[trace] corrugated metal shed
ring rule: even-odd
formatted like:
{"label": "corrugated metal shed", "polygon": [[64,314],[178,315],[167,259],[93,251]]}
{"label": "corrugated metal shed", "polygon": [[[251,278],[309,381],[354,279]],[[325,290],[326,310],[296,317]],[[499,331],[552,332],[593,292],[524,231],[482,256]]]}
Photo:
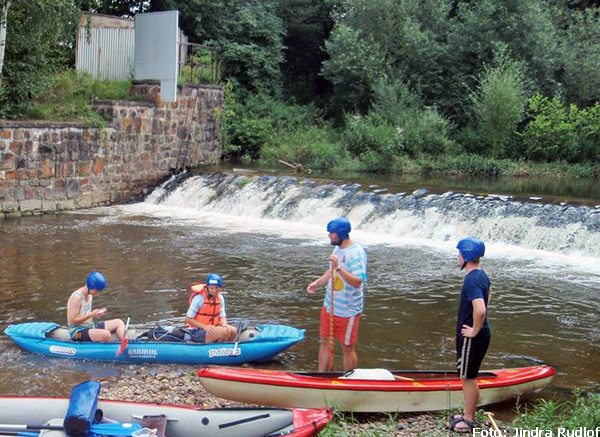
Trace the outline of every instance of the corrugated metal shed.
{"label": "corrugated metal shed", "polygon": [[92,77],[105,80],[124,80],[133,77],[135,32],[133,20],[95,14],[84,14],[81,19],[76,42],[76,70],[89,73]]}

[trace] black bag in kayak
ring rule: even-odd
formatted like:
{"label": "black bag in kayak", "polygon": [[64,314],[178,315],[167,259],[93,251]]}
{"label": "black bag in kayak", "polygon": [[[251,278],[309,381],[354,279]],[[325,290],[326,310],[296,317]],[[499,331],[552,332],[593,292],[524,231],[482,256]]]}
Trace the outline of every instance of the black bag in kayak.
{"label": "black bag in kayak", "polygon": [[186,329],[180,327],[166,328],[159,325],[137,336],[137,339],[145,339],[149,341],[177,342],[182,342],[186,341]]}

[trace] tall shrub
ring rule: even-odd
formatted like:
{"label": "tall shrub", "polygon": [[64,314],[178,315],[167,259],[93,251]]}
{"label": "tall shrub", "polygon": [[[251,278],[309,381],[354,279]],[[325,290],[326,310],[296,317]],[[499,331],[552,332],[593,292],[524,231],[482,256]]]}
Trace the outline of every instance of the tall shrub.
{"label": "tall shrub", "polygon": [[413,157],[417,157],[423,154],[434,155],[440,155],[454,152],[456,148],[455,143],[451,138],[452,124],[434,107],[425,107],[415,93],[411,92],[406,84],[397,81],[392,83],[381,80],[375,90],[375,96],[371,112],[377,113],[381,117],[399,133],[402,139],[404,150]]}
{"label": "tall shrub", "polygon": [[598,102],[592,107],[581,110],[574,104],[565,106],[557,96],[551,99],[536,93],[530,100],[528,114],[531,120],[524,129],[522,136],[526,157],[536,161],[548,162],[560,160],[572,163],[587,161],[594,163],[600,159],[600,106]]}
{"label": "tall shrub", "polygon": [[479,145],[477,152],[494,157],[505,157],[508,148],[515,135],[516,127],[523,117],[526,101],[525,80],[521,64],[511,59],[505,50],[501,50],[498,54],[493,65],[485,66],[479,78],[477,88],[470,96],[473,108]]}
{"label": "tall shrub", "polygon": [[347,146],[350,153],[359,160],[361,169],[367,171],[397,171],[401,164],[401,156],[405,155],[403,141],[400,129],[386,122],[380,114],[372,112],[365,117],[357,116],[347,116],[344,129],[343,140]]}

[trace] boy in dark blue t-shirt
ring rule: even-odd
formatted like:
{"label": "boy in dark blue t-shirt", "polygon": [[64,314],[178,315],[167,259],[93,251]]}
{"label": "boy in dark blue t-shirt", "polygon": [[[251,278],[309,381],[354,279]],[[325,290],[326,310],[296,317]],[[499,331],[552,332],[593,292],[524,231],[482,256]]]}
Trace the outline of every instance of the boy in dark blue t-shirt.
{"label": "boy in dark blue t-shirt", "polygon": [[490,300],[491,290],[490,280],[484,270],[480,266],[480,258],[484,256],[485,248],[483,241],[475,238],[467,238],[459,241],[457,248],[459,252],[458,257],[461,270],[465,269],[466,274],[461,291],[457,318],[456,333],[457,347],[456,351],[458,372],[463,384],[463,391],[465,407],[464,413],[452,417],[449,426],[454,432],[471,432],[475,422],[475,412],[479,397],[479,391],[476,379],[483,359],[490,343],[491,331],[487,316],[487,308]]}

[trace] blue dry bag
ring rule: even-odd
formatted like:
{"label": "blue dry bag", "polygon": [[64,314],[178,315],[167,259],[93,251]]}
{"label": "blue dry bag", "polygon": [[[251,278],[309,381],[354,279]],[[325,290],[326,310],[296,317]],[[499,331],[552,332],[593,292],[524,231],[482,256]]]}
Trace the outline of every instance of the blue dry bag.
{"label": "blue dry bag", "polygon": [[98,398],[100,390],[100,383],[96,381],[86,381],[74,387],[71,392],[69,405],[63,425],[67,434],[72,437],[86,437],[90,432],[91,427],[95,422]]}

